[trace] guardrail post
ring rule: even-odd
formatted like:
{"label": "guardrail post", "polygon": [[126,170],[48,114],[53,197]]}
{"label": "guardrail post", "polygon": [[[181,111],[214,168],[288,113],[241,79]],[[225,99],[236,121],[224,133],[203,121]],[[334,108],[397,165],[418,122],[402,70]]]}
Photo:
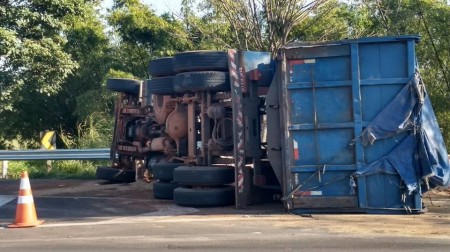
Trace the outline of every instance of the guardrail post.
{"label": "guardrail post", "polygon": [[8,161],[7,160],[3,160],[2,163],[2,178],[6,178],[7,176],[8,165]]}

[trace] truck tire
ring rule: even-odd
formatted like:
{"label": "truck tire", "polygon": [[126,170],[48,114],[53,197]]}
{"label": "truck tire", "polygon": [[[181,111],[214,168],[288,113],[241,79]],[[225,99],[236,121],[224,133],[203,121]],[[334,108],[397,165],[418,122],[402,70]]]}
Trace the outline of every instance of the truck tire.
{"label": "truck tire", "polygon": [[175,91],[181,93],[188,92],[207,91],[211,91],[222,92],[230,90],[230,81],[228,72],[208,71],[200,71],[198,72],[192,72],[180,73],[174,76],[173,87]]}
{"label": "truck tire", "polygon": [[194,207],[213,207],[230,205],[234,203],[235,192],[234,187],[230,186],[215,188],[204,188],[200,189],[188,188],[179,187],[174,190],[173,197],[175,203],[181,206]]}
{"label": "truck tire", "polygon": [[150,61],[149,66],[149,74],[153,77],[158,77],[174,75],[175,73],[173,67],[173,57],[163,57],[165,58],[160,58]]}
{"label": "truck tire", "polygon": [[165,77],[161,77],[155,78],[148,80],[144,81],[147,83],[145,83],[148,93],[152,94],[161,95],[171,95],[177,93],[174,91],[173,80],[174,78],[171,76],[167,76]]}
{"label": "truck tire", "polygon": [[133,171],[129,170],[123,170],[115,168],[109,167],[97,167],[96,172],[96,178],[100,180],[105,180],[113,182],[122,183],[126,183],[135,182],[135,178],[136,174],[134,170]]}
{"label": "truck tire", "polygon": [[196,186],[211,186],[229,184],[234,182],[234,168],[229,166],[191,166],[193,167],[185,166],[181,166],[174,169],[173,176],[173,180],[177,183],[181,185]]}
{"label": "truck tire", "polygon": [[155,181],[154,183],[153,181],[153,195],[155,199],[173,199],[174,191],[174,189],[178,188],[179,186],[178,184],[174,183],[163,182],[159,181]]}
{"label": "truck tire", "polygon": [[173,68],[176,73],[186,72],[191,71],[228,71],[228,57],[227,52],[223,51],[189,51],[176,54],[173,58]]}
{"label": "truck tire", "polygon": [[180,163],[172,163],[158,162],[160,163],[151,164],[150,167],[153,173],[153,177],[154,179],[158,179],[161,181],[172,181],[174,176],[174,169],[184,164]]}
{"label": "truck tire", "polygon": [[109,90],[117,92],[122,92],[134,95],[139,95],[140,85],[141,85],[141,81],[132,79],[114,78],[110,78],[109,80],[108,78],[106,85]]}

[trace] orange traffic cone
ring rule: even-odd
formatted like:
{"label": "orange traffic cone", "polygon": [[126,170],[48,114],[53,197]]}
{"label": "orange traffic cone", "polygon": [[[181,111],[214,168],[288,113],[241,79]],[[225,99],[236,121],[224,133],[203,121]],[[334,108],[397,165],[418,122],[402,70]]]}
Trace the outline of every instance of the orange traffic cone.
{"label": "orange traffic cone", "polygon": [[32,227],[37,226],[43,223],[43,220],[37,220],[37,216],[31,189],[30,182],[28,176],[28,174],[25,170],[21,175],[20,187],[17,205],[16,212],[16,217],[14,223],[8,225],[9,228]]}

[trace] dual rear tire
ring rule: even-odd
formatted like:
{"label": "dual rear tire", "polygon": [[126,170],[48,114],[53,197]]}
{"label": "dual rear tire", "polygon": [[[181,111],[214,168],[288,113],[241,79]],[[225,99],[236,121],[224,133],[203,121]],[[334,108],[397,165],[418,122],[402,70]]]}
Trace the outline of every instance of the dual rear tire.
{"label": "dual rear tire", "polygon": [[174,190],[180,186],[173,181],[174,173],[174,169],[178,167],[183,164],[177,163],[159,162],[150,165],[150,168],[153,174],[153,178],[157,180],[153,182],[153,194],[154,198],[159,199],[169,200],[173,199]]}
{"label": "dual rear tire", "polygon": [[234,203],[235,194],[234,191],[234,187],[227,185],[234,182],[234,170],[232,167],[222,166],[180,166],[174,170],[174,181],[182,187],[175,188],[173,197],[176,204],[183,206],[198,207],[213,207],[230,205]]}
{"label": "dual rear tire", "polygon": [[196,207],[212,207],[225,206],[233,204],[235,195],[234,187],[230,186],[222,186],[224,187],[201,188],[193,188],[179,187],[174,190],[173,195],[174,200],[177,204],[181,206]]}

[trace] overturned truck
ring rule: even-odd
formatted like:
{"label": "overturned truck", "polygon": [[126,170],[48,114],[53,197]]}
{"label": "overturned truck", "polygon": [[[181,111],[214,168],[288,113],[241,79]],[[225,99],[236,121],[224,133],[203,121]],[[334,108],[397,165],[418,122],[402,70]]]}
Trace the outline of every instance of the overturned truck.
{"label": "overturned truck", "polygon": [[235,204],[237,208],[244,208],[248,205],[275,200],[283,202],[287,211],[295,213],[334,212],[391,213],[420,213],[422,209],[421,193],[436,187],[448,187],[450,171],[446,148],[427,93],[417,69],[415,46],[419,38],[415,36],[396,36],[318,43],[296,43],[283,46],[274,60],[269,53],[245,51],[199,51],[181,52],[172,57],[153,60],[149,65],[149,74],[153,77],[143,82],[129,79],[108,79],[107,88],[119,93],[115,114],[114,137],[111,148],[112,166],[97,168],[97,178],[129,183],[145,171],[144,177],[153,180],[154,197],[160,199],[173,199],[178,205],[198,207],[218,206]]}

